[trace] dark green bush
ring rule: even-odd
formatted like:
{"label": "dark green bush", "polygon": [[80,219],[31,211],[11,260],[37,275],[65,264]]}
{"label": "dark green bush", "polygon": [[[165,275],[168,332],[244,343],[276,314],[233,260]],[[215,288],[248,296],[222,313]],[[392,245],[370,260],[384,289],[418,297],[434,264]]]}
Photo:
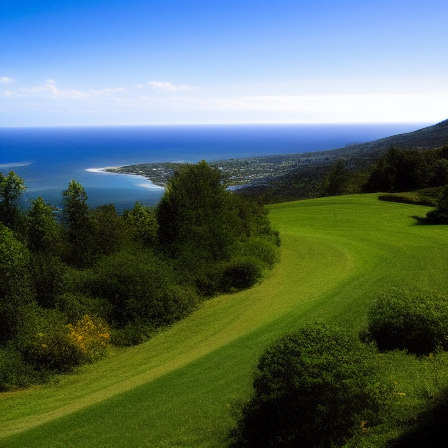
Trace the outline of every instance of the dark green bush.
{"label": "dark green bush", "polygon": [[235,448],[261,448],[330,447],[342,443],[350,437],[362,423],[368,427],[380,423],[382,413],[389,403],[391,391],[379,375],[375,361],[375,354],[371,347],[362,344],[343,331],[323,325],[314,324],[284,337],[267,349],[259,360],[253,383],[254,395],[242,409],[241,416],[236,428],[231,434],[231,446]]}
{"label": "dark green bush", "polygon": [[252,238],[239,245],[237,250],[240,255],[253,257],[263,263],[267,268],[272,268],[279,259],[279,252],[275,244],[268,239],[264,238]]}
{"label": "dark green bush", "polygon": [[65,292],[55,298],[55,308],[64,314],[67,318],[68,322],[73,323],[81,319],[85,314],[101,317],[102,319],[107,321],[111,313],[111,305],[104,299],[89,297],[78,292]]}
{"label": "dark green bush", "polygon": [[254,257],[244,256],[246,257],[241,256],[226,263],[222,273],[221,282],[221,289],[224,291],[230,291],[234,289],[243,289],[251,287],[261,279],[262,275],[262,264]]}
{"label": "dark green bush", "polygon": [[44,370],[37,371],[30,365],[25,363],[21,354],[9,347],[5,349],[0,349],[0,392],[14,390],[21,388],[27,387],[33,384],[42,383],[46,382],[49,377],[48,372]]}
{"label": "dark green bush", "polygon": [[30,255],[30,275],[33,280],[36,300],[39,305],[45,308],[51,308],[55,306],[55,300],[57,296],[63,292],[63,282],[64,276],[67,270],[67,266],[57,257],[41,252]]}
{"label": "dark green bush", "polygon": [[421,198],[418,192],[406,192],[404,193],[396,193],[382,194],[378,196],[378,199],[382,201],[394,202],[401,203],[418,205],[433,206],[435,202],[428,199]]}
{"label": "dark green bush", "polygon": [[16,350],[21,353],[25,362],[37,370],[47,370],[61,372],[66,372],[82,363],[82,354],[73,343],[70,337],[70,330],[66,324],[66,317],[56,310],[48,309],[43,309],[32,305],[27,307],[22,314],[22,320],[19,332],[13,343]]}
{"label": "dark green bush", "polygon": [[147,323],[141,322],[134,322],[128,324],[121,328],[114,329],[112,330],[110,342],[114,345],[123,347],[127,346],[131,346],[140,344],[150,339],[158,331],[156,327]]}
{"label": "dark green bush", "polygon": [[429,224],[448,224],[448,213],[438,210],[440,209],[436,209],[428,212],[426,216],[426,222]]}
{"label": "dark green bush", "polygon": [[389,292],[383,294],[375,300],[368,313],[368,333],[373,340],[375,340],[380,350],[391,350],[396,349],[407,350],[412,353],[423,355],[435,352],[440,349],[448,350],[448,298],[441,295],[429,292],[420,292],[394,288]]}
{"label": "dark green bush", "polygon": [[83,283],[80,287],[81,292],[85,295],[106,300],[110,306],[111,325],[121,328],[133,322],[142,321],[155,324],[159,326],[169,324],[185,316],[197,306],[198,302],[197,296],[189,289],[176,286],[177,280],[169,264],[165,263],[149,254],[137,256],[123,251],[105,258],[89,271],[83,274]]}
{"label": "dark green bush", "polygon": [[448,187],[446,184],[441,190],[438,197],[436,202],[437,208],[427,213],[426,221],[431,224],[448,224]]}

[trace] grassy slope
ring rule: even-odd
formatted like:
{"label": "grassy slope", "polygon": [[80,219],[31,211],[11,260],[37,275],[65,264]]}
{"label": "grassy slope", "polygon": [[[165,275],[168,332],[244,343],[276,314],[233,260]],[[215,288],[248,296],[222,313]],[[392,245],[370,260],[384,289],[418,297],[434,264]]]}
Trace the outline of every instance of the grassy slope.
{"label": "grassy slope", "polygon": [[446,249],[448,238],[447,226],[417,226],[411,215],[423,216],[430,208],[403,204],[379,202],[374,195],[338,197],[280,204],[271,207],[271,220],[282,236],[282,260],[262,284],[250,290],[213,299],[192,316],[143,345],[125,350],[97,364],[84,367],[78,375],[63,377],[58,385],[39,387],[24,392],[4,394],[0,397],[0,447],[110,447],[114,446],[185,447],[223,447],[223,437],[232,424],[230,408],[250,394],[251,372],[261,351],[274,339],[301,324],[317,319],[345,326],[355,331],[365,323],[365,310],[377,292],[392,286],[417,286],[444,292],[448,291],[448,257]]}

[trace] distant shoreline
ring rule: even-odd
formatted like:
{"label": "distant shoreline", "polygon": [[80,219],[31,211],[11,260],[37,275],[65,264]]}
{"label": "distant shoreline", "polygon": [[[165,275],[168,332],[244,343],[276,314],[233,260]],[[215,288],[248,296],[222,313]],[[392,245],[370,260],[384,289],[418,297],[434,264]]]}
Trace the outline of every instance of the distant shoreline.
{"label": "distant shoreline", "polygon": [[138,186],[151,189],[156,189],[163,188],[162,186],[155,184],[152,180],[142,174],[134,173],[121,172],[117,171],[124,167],[116,166],[112,166],[113,167],[90,168],[85,169],[85,171],[93,173],[115,174],[120,175],[125,174],[143,178],[146,181],[151,183],[149,184],[137,184]]}
{"label": "distant shoreline", "polygon": [[119,166],[111,166],[111,167],[93,168],[89,168],[85,169],[85,171],[97,173],[100,172],[112,172],[106,170],[111,170],[116,169],[121,167]]}

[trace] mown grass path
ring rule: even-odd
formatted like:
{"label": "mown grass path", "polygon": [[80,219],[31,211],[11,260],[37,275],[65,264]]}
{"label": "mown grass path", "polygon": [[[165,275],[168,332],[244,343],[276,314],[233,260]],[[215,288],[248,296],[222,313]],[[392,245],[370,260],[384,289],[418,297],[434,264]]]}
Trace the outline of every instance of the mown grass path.
{"label": "mown grass path", "polygon": [[320,199],[274,205],[271,209],[272,224],[280,231],[282,239],[281,261],[259,286],[240,293],[221,296],[206,303],[200,310],[147,343],[122,351],[94,365],[83,367],[78,374],[61,378],[59,384],[33,388],[25,392],[0,394],[0,447],[6,447],[223,447],[227,430],[232,426],[231,408],[250,394],[251,373],[260,353],[274,339],[302,324],[316,320],[334,323],[356,331],[365,324],[365,311],[377,293],[393,286],[426,288],[440,292],[448,292],[448,229],[444,226],[418,226],[412,215],[423,216],[430,208],[402,204],[379,202],[374,194]]}

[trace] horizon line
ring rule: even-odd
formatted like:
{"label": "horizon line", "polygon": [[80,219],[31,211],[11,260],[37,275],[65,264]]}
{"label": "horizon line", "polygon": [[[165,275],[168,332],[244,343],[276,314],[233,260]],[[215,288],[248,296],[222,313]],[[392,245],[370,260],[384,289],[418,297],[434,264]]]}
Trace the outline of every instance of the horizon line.
{"label": "horizon line", "polygon": [[355,125],[376,124],[380,125],[395,124],[438,124],[448,119],[446,118],[437,122],[431,121],[387,121],[343,122],[325,122],[284,122],[280,123],[276,122],[265,122],[231,123],[233,122],[225,123],[163,123],[129,124],[66,124],[62,125],[58,124],[54,125],[0,125],[0,129],[13,128],[73,128],[118,127],[142,127],[171,126],[271,126],[276,125],[280,126],[295,125]]}

